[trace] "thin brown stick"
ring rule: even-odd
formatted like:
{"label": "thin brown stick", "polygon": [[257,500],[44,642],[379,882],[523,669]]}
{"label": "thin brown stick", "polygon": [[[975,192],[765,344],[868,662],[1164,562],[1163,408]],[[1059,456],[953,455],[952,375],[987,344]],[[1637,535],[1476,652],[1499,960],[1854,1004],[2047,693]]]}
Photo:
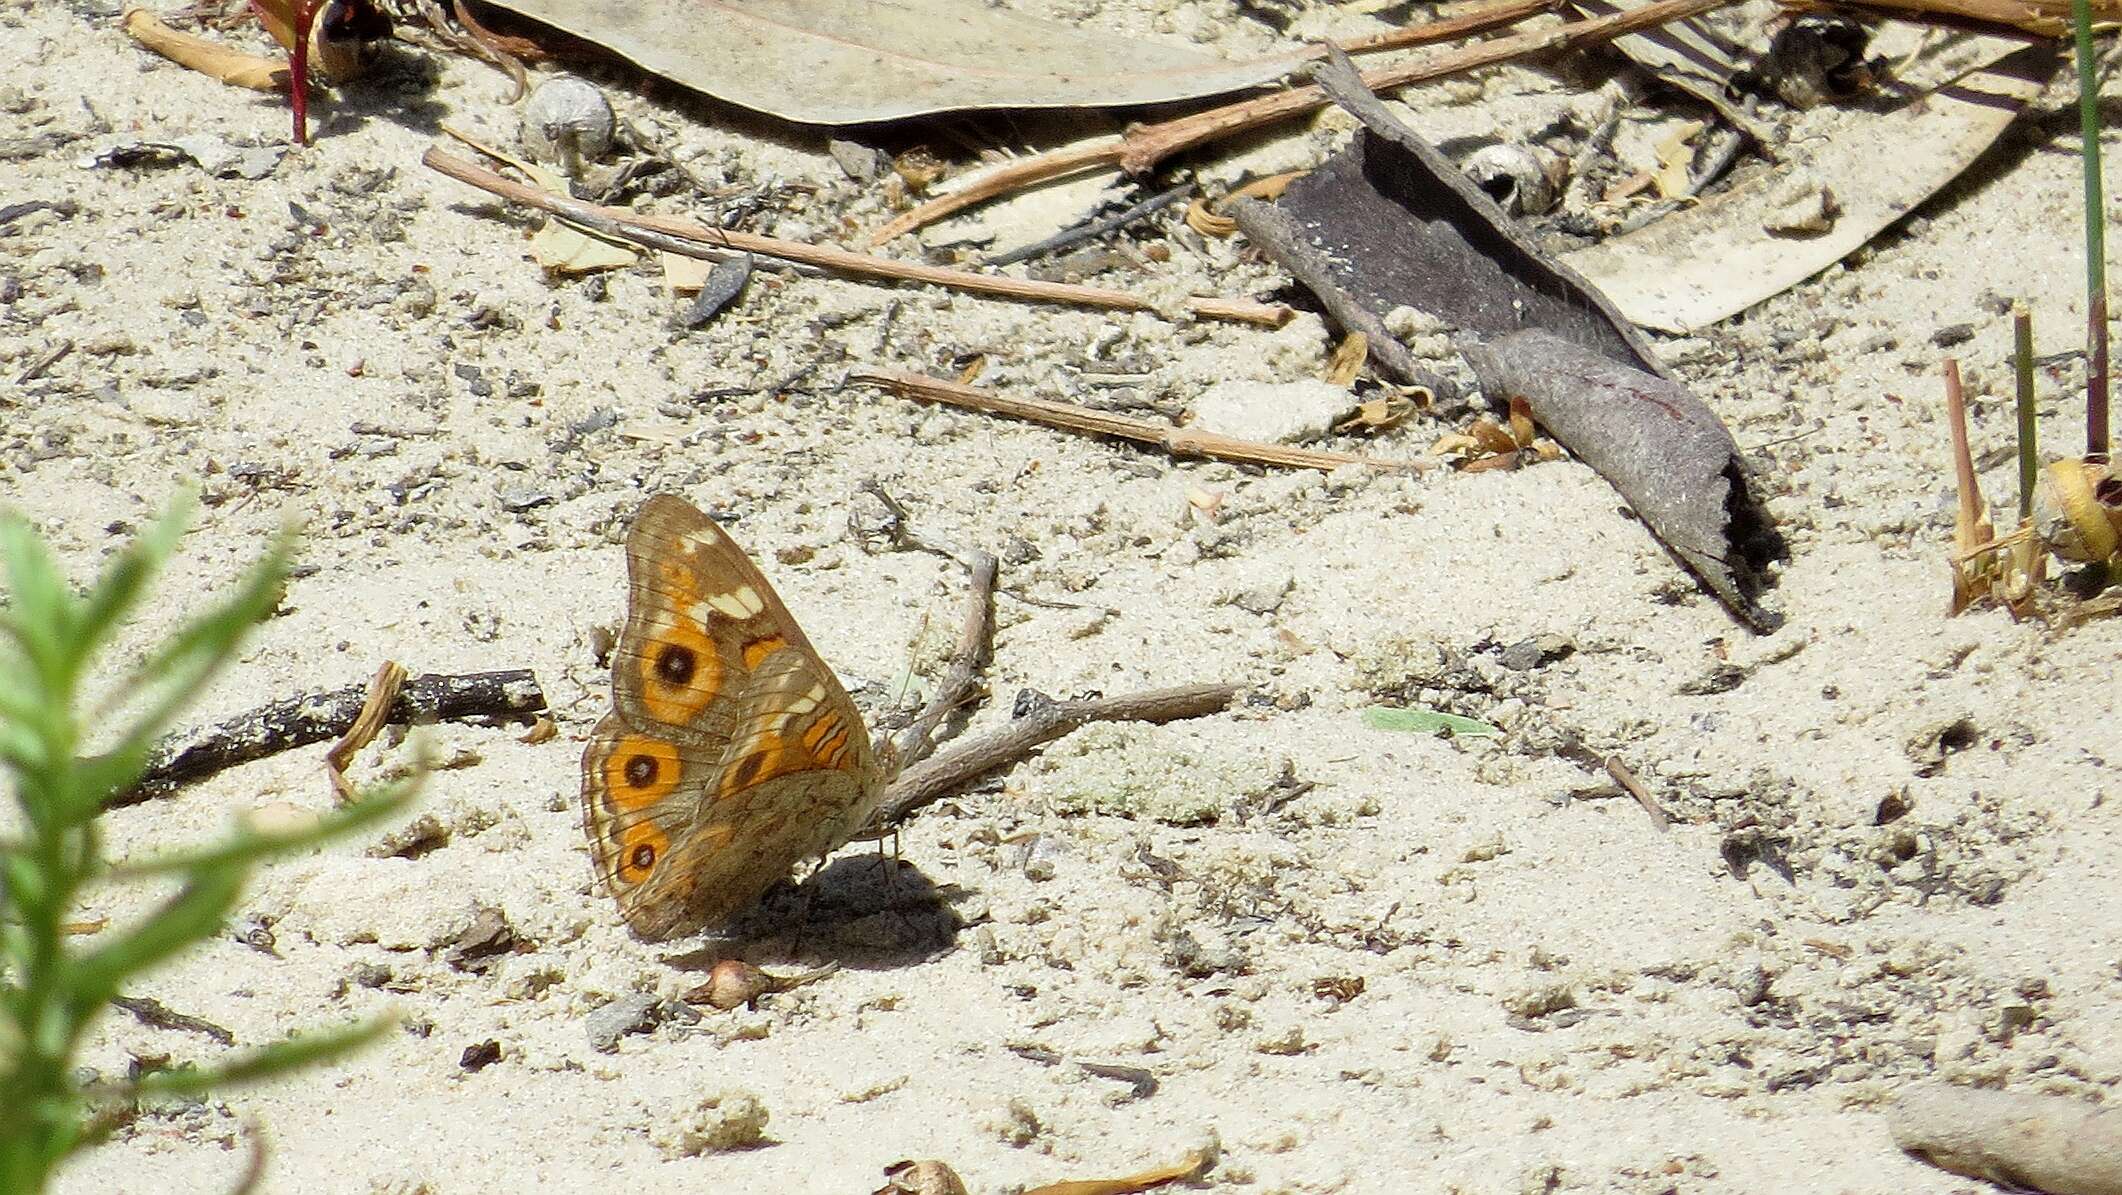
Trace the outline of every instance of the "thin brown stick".
{"label": "thin brown stick", "polygon": [[[1171,155],[1209,141],[1226,138],[1318,109],[1331,101],[1320,87],[1307,85],[1215,108],[1197,114],[1135,128],[1112,141],[1072,147],[1015,161],[953,192],[913,208],[879,229],[864,242],[873,247],[998,195],[1096,168],[1116,167],[1139,176]],[[1363,72],[1362,80],[1371,91],[1389,91],[1553,50],[1607,40],[1724,7],[1736,0],[1658,0],[1639,8],[1450,50],[1409,63]]]}
{"label": "thin brown stick", "polygon": [[1607,772],[1614,781],[1634,798],[1650,817],[1654,829],[1663,832],[1670,826],[1670,819],[1640,780],[1617,756],[1608,756],[1603,763]]}
{"label": "thin brown stick", "polygon": [[[342,735],[353,726],[366,704],[368,686],[350,686],[339,690],[280,700],[211,726],[165,738],[139,782],[108,802],[113,808],[130,805],[166,795],[181,785],[204,778],[232,766]],[[529,669],[459,675],[421,675],[406,682],[391,709],[388,722],[403,723],[464,720],[474,718],[525,718],[547,708],[545,697]]]}
{"label": "thin brown stick", "polygon": [[[1022,279],[890,259],[834,247],[716,228],[685,219],[642,215],[623,208],[602,207],[517,182],[461,158],[430,148],[421,159],[428,168],[506,199],[573,221],[606,235],[649,243],[635,234],[639,229],[720,249],[734,249],[861,276],[923,282],[959,290],[1009,298],[1122,310],[1157,311],[1157,304],[1137,294],[1116,289]],[[1197,296],[1182,300],[1181,305],[1193,315],[1273,327],[1281,326],[1293,313],[1286,305]],[[654,246],[680,252],[675,246],[658,240]]]}
{"label": "thin brown stick", "polygon": [[906,398],[935,402],[1022,419],[1061,429],[1149,444],[1175,456],[1196,456],[1242,463],[1331,470],[1350,464],[1382,469],[1419,471],[1435,467],[1440,462],[1423,459],[1394,460],[1347,453],[1298,448],[1173,427],[1157,421],[1115,414],[1057,401],[1008,397],[976,387],[890,367],[872,366],[851,371],[848,381],[878,386]]}
{"label": "thin brown stick", "polygon": [[1041,746],[1094,721],[1138,721],[1156,724],[1205,716],[1225,710],[1244,687],[1236,684],[1210,684],[1146,691],[1105,698],[1045,703],[1001,730],[980,737],[923,764],[907,769],[892,783],[871,826],[874,831],[888,830],[924,807],[987,774],[1020,761]]}
{"label": "thin brown stick", "polygon": [[351,726],[326,752],[325,761],[328,776],[337,799],[343,805],[357,800],[357,793],[346,771],[354,755],[376,737],[388,722],[390,712],[407,677],[407,669],[394,661],[386,661],[371,679],[362,707]]}
{"label": "thin brown stick", "polygon": [[[1497,2],[1474,5],[1437,19],[1362,37],[1335,40],[1332,44],[1349,55],[1410,48],[1456,40],[1493,29],[1514,24],[1535,16],[1558,11],[1562,5],[1554,0],[1497,0]],[[1325,47],[1311,47],[1308,56],[1324,58]]]}

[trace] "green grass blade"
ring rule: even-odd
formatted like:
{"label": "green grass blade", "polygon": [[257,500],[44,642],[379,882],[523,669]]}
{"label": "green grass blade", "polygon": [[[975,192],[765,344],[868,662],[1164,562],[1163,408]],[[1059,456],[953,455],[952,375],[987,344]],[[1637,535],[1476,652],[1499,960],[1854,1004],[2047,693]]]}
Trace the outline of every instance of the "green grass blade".
{"label": "green grass blade", "polygon": [[249,869],[238,861],[194,872],[186,886],[131,929],[67,966],[68,1003],[80,1015],[98,1011],[115,995],[126,978],[161,963],[182,950],[217,933],[238,900]]}
{"label": "green grass blade", "polygon": [[266,1079],[338,1057],[380,1038],[397,1024],[395,1017],[382,1016],[342,1028],[305,1033],[257,1049],[210,1068],[193,1068],[156,1072],[142,1078],[132,1090],[143,1096],[199,1093],[236,1084]]}
{"label": "green grass blade", "polygon": [[105,570],[76,613],[74,628],[75,649],[85,656],[100,647],[120,620],[135,606],[146,586],[167,562],[190,523],[193,503],[189,499],[181,500],[123,549]]}
{"label": "green grass blade", "polygon": [[240,825],[224,842],[196,851],[178,852],[112,866],[112,878],[126,879],[175,873],[187,874],[231,866],[247,866],[273,856],[301,851],[382,821],[403,810],[418,790],[418,781],[408,780],[382,788],[322,817],[314,827],[282,834],[266,834]]}

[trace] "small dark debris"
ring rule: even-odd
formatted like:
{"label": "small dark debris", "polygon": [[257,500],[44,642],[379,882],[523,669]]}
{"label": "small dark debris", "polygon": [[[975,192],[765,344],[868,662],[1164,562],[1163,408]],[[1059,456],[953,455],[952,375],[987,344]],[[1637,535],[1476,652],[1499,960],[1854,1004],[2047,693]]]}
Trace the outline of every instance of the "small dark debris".
{"label": "small dark debris", "polygon": [[1711,668],[1706,674],[1683,683],[1677,690],[1680,695],[1701,696],[1718,694],[1730,691],[1740,686],[1749,676],[1748,670],[1736,665],[1725,663]]}
{"label": "small dark debris", "polygon": [[674,327],[680,330],[698,329],[710,322],[743,292],[753,272],[755,258],[747,253],[715,265],[704,280],[698,293],[688,308],[674,319]]}
{"label": "small dark debris", "polygon": [[1720,853],[1735,879],[1746,880],[1753,864],[1760,863],[1789,883],[1795,884],[1794,871],[1786,855],[1787,844],[1769,836],[1758,827],[1749,827],[1728,833],[1720,844]]}
{"label": "small dark debris", "polygon": [[253,915],[237,926],[232,936],[233,940],[261,953],[276,958],[280,957],[271,920]]}
{"label": "small dark debris", "polygon": [[1126,1099],[1130,1101],[1149,1098],[1159,1091],[1159,1083],[1151,1072],[1143,1068],[1121,1065],[1086,1062],[1077,1062],[1078,1066],[1085,1072],[1094,1076],[1128,1083],[1132,1087]]}
{"label": "small dark debris", "polygon": [[144,1024],[156,1028],[179,1030],[199,1034],[224,1045],[235,1045],[235,1037],[228,1029],[198,1017],[174,1011],[153,998],[117,996],[110,1001],[113,1005],[131,1014]]}
{"label": "small dark debris", "polygon": [[1907,815],[1912,810],[1912,803],[1905,790],[1888,794],[1880,800],[1875,811],[1874,825],[1883,826],[1891,823]]}
{"label": "small dark debris", "polygon": [[1941,348],[1953,347],[1968,342],[1974,338],[1975,330],[1971,323],[1958,323],[1939,328],[1932,333],[1931,340],[1934,345]]}
{"label": "small dark debris", "polygon": [[511,513],[522,513],[551,504],[557,500],[551,492],[533,487],[512,487],[501,492],[496,496],[503,509]]}
{"label": "small dark debris", "polygon": [[497,1040],[489,1039],[466,1048],[460,1057],[460,1068],[467,1072],[475,1073],[500,1060],[503,1053]]}
{"label": "small dark debris", "polygon": [[1312,994],[1317,998],[1337,1004],[1347,1003],[1363,993],[1366,987],[1366,980],[1360,976],[1323,976],[1313,980],[1311,987]]}

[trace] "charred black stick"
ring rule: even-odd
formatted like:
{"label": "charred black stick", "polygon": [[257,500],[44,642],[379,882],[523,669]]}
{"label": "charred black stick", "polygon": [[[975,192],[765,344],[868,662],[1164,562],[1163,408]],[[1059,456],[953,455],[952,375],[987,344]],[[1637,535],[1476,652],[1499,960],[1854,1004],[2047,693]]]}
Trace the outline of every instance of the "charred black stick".
{"label": "charred black stick", "polygon": [[[109,802],[111,807],[128,806],[168,794],[178,787],[236,765],[344,735],[360,716],[369,689],[366,684],[274,702],[212,726],[173,735],[157,750],[141,780]],[[518,669],[459,675],[426,674],[407,681],[390,709],[389,723],[457,721],[483,717],[522,718],[547,709],[546,699],[531,670]]]}

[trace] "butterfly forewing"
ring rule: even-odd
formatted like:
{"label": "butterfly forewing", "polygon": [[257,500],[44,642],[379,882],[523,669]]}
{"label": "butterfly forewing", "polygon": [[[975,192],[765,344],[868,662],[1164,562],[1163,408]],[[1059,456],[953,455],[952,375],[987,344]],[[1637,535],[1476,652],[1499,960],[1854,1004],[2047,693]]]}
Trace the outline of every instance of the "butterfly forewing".
{"label": "butterfly forewing", "polygon": [[664,494],[645,503],[627,537],[630,609],[613,661],[615,711],[601,723],[584,755],[585,824],[599,871],[636,933],[653,939],[730,916],[804,859],[840,846],[873,811],[883,781],[858,712],[754,564],[720,528],[684,500]]}

